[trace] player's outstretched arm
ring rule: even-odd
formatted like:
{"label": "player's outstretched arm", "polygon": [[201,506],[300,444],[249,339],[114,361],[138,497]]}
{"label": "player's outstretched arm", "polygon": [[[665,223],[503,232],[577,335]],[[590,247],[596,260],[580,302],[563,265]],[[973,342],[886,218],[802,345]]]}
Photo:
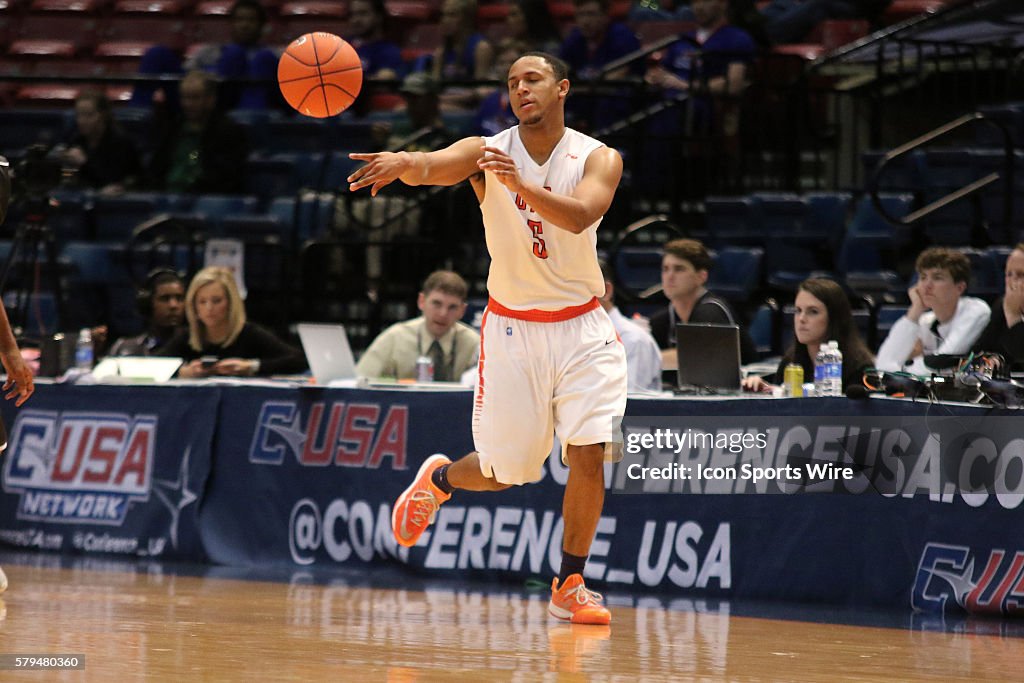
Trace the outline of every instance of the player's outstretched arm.
{"label": "player's outstretched arm", "polygon": [[590,154],[585,164],[583,177],[571,195],[559,195],[534,184],[523,182],[511,157],[498,148],[484,147],[485,155],[478,164],[480,169],[494,173],[496,178],[511,191],[521,195],[528,205],[545,220],[576,234],[581,233],[602,217],[609,209],[622,174],[623,163],[618,152],[608,147],[601,147]]}
{"label": "player's outstretched arm", "polygon": [[4,308],[0,304],[0,359],[6,371],[7,378],[3,386],[6,399],[16,398],[16,405],[20,406],[34,393],[34,385],[32,373],[23,360],[12,331]]}
{"label": "player's outstretched arm", "polygon": [[428,185],[454,185],[477,173],[477,161],[483,154],[479,136],[463,139],[444,149],[428,153],[412,152],[351,153],[349,158],[367,162],[348,177],[350,192],[366,187],[371,187],[371,195],[375,196],[380,189],[398,179],[409,186]]}

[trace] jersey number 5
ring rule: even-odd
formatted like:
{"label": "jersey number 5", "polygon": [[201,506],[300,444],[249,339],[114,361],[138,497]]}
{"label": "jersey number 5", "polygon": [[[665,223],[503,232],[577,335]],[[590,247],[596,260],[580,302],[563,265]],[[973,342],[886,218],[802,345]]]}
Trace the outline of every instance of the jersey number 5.
{"label": "jersey number 5", "polygon": [[548,255],[545,242],[541,235],[543,235],[543,225],[541,221],[527,220],[527,223],[532,232],[533,242],[533,254],[538,258],[543,259],[547,259]]}

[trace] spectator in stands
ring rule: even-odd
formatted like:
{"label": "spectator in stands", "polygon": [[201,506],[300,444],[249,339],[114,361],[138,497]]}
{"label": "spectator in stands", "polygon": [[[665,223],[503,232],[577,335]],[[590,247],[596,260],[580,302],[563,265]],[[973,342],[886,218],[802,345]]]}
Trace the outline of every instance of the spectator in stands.
{"label": "spectator in stands", "polygon": [[[492,136],[518,123],[512,111],[507,86],[503,84],[484,97],[474,119],[474,128],[479,135]],[[530,49],[524,41],[514,38],[505,38],[498,43],[494,72],[495,80],[502,80],[514,61]]]}
{"label": "spectator in stands", "polygon": [[360,377],[376,378],[417,379],[417,359],[424,356],[433,360],[434,381],[458,381],[465,371],[475,366],[478,357],[480,341],[479,334],[469,326],[459,321],[465,313],[468,285],[462,277],[451,271],[439,270],[428,276],[418,297],[418,306],[423,315],[417,318],[390,326],[375,339],[360,359],[356,372]]}
{"label": "spectator in stands", "polygon": [[387,15],[384,0],[352,0],[349,5],[348,30],[347,40],[354,47],[360,58],[365,78],[372,80],[379,79],[384,80],[401,78],[405,70],[399,47],[385,38],[385,30]]}
{"label": "spectator in stands", "polygon": [[446,128],[441,115],[440,106],[439,83],[427,72],[415,72],[405,77],[399,89],[406,101],[406,120],[395,123],[389,130],[391,134],[387,141],[386,148],[395,151],[430,151],[448,146],[452,141],[451,134]]}
{"label": "spectator in stands", "polygon": [[156,189],[177,192],[208,193],[237,193],[244,189],[244,175],[247,147],[244,131],[241,127],[224,117],[216,107],[217,97],[216,84],[210,74],[200,71],[192,71],[183,78],[180,85],[182,113],[161,137],[149,168],[149,185]]}
{"label": "spectator in stands", "polygon": [[693,0],[691,5],[697,25],[697,31],[686,33],[666,50],[660,62],[649,70],[646,76],[647,82],[669,91],[698,91],[715,95],[740,95],[746,87],[748,68],[754,57],[756,46],[749,33],[729,23],[729,0]]}
{"label": "spectator in stands", "polygon": [[114,120],[109,100],[100,90],[84,90],[75,98],[74,105],[76,129],[60,156],[63,166],[75,169],[74,182],[79,185],[99,190],[102,195],[120,194],[137,182],[142,170],[140,157],[133,140],[121,130]]}
{"label": "spectator in stands", "polygon": [[[740,108],[739,97],[746,89],[748,68],[754,57],[756,46],[751,36],[741,29],[729,24],[729,0],[693,0],[691,5],[697,22],[697,31],[684,34],[666,50],[660,62],[647,71],[646,82],[662,89],[664,97],[676,98],[686,95],[685,104],[665,110],[649,120],[643,155],[644,162],[638,170],[638,179],[656,195],[678,195],[684,191],[687,196],[701,198],[732,174],[738,165]],[[681,135],[693,142],[685,149],[677,142]]]}
{"label": "spectator in stands", "polygon": [[[278,55],[272,50],[260,45],[267,20],[266,9],[256,0],[237,0],[230,10],[231,28],[231,42],[222,45],[210,44],[201,48],[183,64],[180,54],[168,46],[159,45],[149,48],[141,59],[139,70],[142,75],[177,74],[200,70],[216,75],[219,79],[260,79],[270,81],[267,85],[227,85],[222,95],[222,104],[228,109],[263,109],[277,104],[280,100],[276,83]],[[132,97],[132,105],[149,107],[158,86],[145,84],[136,87]],[[164,91],[167,103],[172,111],[177,109],[177,91],[168,86]]]}
{"label": "spectator in stands", "polygon": [[760,9],[761,13],[764,18],[764,28],[768,38],[773,44],[783,44],[799,42],[821,22],[830,19],[862,19],[874,21],[891,4],[892,0],[773,0]]}
{"label": "spectator in stands", "polygon": [[741,359],[744,364],[757,361],[756,346],[728,303],[711,293],[705,288],[713,262],[708,251],[700,241],[692,239],[677,239],[667,243],[664,247],[661,275],[663,291],[669,302],[665,310],[653,314],[650,319],[651,332],[662,351],[662,367],[666,370],[677,370],[676,341],[675,325],[680,322],[693,323],[733,324],[740,326],[741,348]]}
{"label": "spectator in stands", "polygon": [[906,371],[916,374],[930,374],[925,356],[940,355],[957,355],[967,353],[984,330],[990,319],[990,307],[981,299],[963,296],[970,276],[970,261],[965,254],[947,248],[933,247],[921,252],[915,265],[919,281],[907,291],[911,304],[905,316],[896,321],[878,352],[877,367],[885,371]]}
{"label": "spectator in stands", "polygon": [[775,374],[765,377],[756,376],[748,377],[742,381],[745,390],[770,392],[774,385],[781,384],[786,366],[792,362],[803,367],[805,381],[811,381],[814,376],[816,356],[821,345],[835,339],[843,356],[843,387],[862,384],[863,372],[873,366],[874,359],[861,337],[854,322],[848,297],[840,285],[830,279],[808,279],[800,284],[795,301],[794,330],[795,336],[793,343],[783,357]]}
{"label": "spectator in stands", "polygon": [[[525,46],[521,53],[533,50],[556,54],[561,44],[561,37],[545,0],[516,0],[508,5],[508,14],[503,34],[504,38],[517,41]],[[507,73],[507,69],[500,71],[502,79]]]}
{"label": "spectator in stands", "polygon": [[114,356],[148,356],[165,345],[180,331],[185,320],[185,289],[183,280],[175,271],[161,267],[151,272],[137,294],[137,307],[146,324],[146,330],[138,336],[120,338],[114,342],[107,355]]}
{"label": "spectator in stands", "polygon": [[974,351],[996,352],[1002,355],[1012,371],[1024,371],[1024,242],[1020,242],[1010,253],[1005,264],[1005,294],[995,306],[995,311],[983,333],[974,345]]}
{"label": "spectator in stands", "polygon": [[630,391],[661,390],[661,353],[657,343],[648,331],[622,314],[614,303],[614,275],[610,265],[602,258],[599,263],[605,282],[605,294],[600,299],[601,304],[610,317],[614,327],[625,348],[627,360],[628,387]]}
{"label": "spectator in stands", "polygon": [[[483,80],[488,78],[493,65],[494,47],[476,28],[477,0],[444,0],[441,9],[440,33],[442,42],[433,54],[419,60],[414,66],[414,71],[427,70],[438,83],[473,79]],[[443,109],[462,110],[476,107],[483,93],[471,88],[448,88],[442,94]]]}
{"label": "spectator in stands", "polygon": [[[573,81],[619,80],[630,75],[642,76],[643,60],[638,60],[635,65],[615,70],[602,76],[602,71],[605,66],[639,49],[641,44],[630,28],[623,23],[611,20],[609,13],[609,0],[575,0],[576,27],[572,29],[561,45],[559,56],[570,65]],[[631,109],[630,93],[626,91],[615,95],[598,97],[577,94],[567,102],[567,115],[576,128],[598,130],[628,115]]]}
{"label": "spectator in stands", "polygon": [[306,364],[303,353],[280,340],[265,328],[247,321],[245,309],[232,270],[220,267],[207,267],[197,273],[188,287],[185,302],[185,311],[189,327],[180,331],[165,345],[156,351],[153,355],[179,357],[186,361],[177,374],[182,378],[201,378],[213,376],[248,376],[296,373],[305,370]]}

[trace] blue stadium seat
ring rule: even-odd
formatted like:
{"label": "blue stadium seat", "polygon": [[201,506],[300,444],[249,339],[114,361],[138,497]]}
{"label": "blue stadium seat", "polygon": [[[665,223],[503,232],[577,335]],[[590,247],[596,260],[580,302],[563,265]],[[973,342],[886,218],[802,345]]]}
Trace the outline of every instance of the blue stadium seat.
{"label": "blue stadium seat", "polygon": [[13,151],[23,149],[34,144],[50,144],[56,142],[71,128],[71,110],[11,109],[0,110],[0,153],[10,156]]}
{"label": "blue stadium seat", "polygon": [[295,192],[302,188],[309,188],[316,189],[324,172],[324,166],[326,157],[324,152],[296,152],[279,152],[272,155],[271,159],[288,161],[293,167],[293,175],[290,181],[290,191]]}
{"label": "blue stadium seat", "polygon": [[661,279],[662,249],[658,247],[624,247],[619,252],[613,266],[618,284],[634,293],[639,293],[652,286],[660,283]]}
{"label": "blue stadium seat", "polygon": [[249,214],[257,213],[259,206],[259,200],[256,196],[211,195],[201,195],[196,198],[192,207],[192,211],[203,215],[210,219],[217,221],[228,215]]}
{"label": "blue stadium seat", "polygon": [[51,193],[51,197],[54,201],[47,217],[47,223],[59,243],[65,243],[71,241],[88,239],[91,231],[90,214],[92,199],[91,193],[75,190],[68,190],[60,188]]}
{"label": "blue stadium seat", "polygon": [[1005,275],[1005,265],[1011,251],[1015,248],[1011,246],[992,246],[987,250],[992,260],[997,272],[1002,279]]}
{"label": "blue stadium seat", "polygon": [[95,228],[96,240],[125,241],[130,237],[135,227],[152,217],[157,212],[162,200],[156,193],[127,193],[116,197],[106,197],[100,196],[96,198],[93,211]]}
{"label": "blue stadium seat", "polygon": [[282,241],[290,240],[290,228],[291,222],[271,214],[236,214],[222,217],[215,233],[221,236],[242,239],[249,237],[272,237]]}
{"label": "blue stadium seat", "polygon": [[61,251],[61,258],[72,265],[70,277],[72,283],[89,284],[105,284],[109,282],[130,282],[124,259],[124,247],[121,243],[99,242],[85,242],[77,241],[66,243]]}
{"label": "blue stadium seat", "polygon": [[322,190],[331,192],[340,190],[347,191],[347,178],[361,162],[348,158],[349,152],[354,150],[347,149],[345,150],[331,152],[321,180],[318,186]]}
{"label": "blue stadium seat", "polygon": [[888,300],[905,297],[907,285],[895,271],[880,269],[872,270],[852,270],[845,273],[844,280],[848,288],[855,293],[862,296],[870,296],[877,300]]}
{"label": "blue stadium seat", "polygon": [[332,133],[333,148],[339,148],[351,151],[362,152],[373,151],[378,148],[374,138],[373,123],[366,121],[360,121],[344,120],[344,115],[337,122]]}
{"label": "blue stadium seat", "polygon": [[967,290],[970,295],[987,299],[992,299],[1002,294],[1004,287],[1004,277],[1003,270],[997,266],[994,255],[991,251],[971,248],[960,248],[959,251],[967,256],[971,263],[971,274]]}
{"label": "blue stadium seat", "polygon": [[852,198],[850,193],[828,192],[806,194],[804,198],[807,203],[807,216],[804,231],[810,235],[820,235],[832,247],[837,246],[840,242],[844,233]]}
{"label": "blue stadium seat", "polygon": [[763,249],[755,247],[726,247],[718,250],[714,257],[714,265],[710,274],[708,288],[729,301],[740,303],[747,302],[760,283],[762,261],[764,254]]}
{"label": "blue stadium seat", "polygon": [[[984,106],[979,108],[979,111],[994,119],[1005,126],[1009,130],[1014,146],[1018,148],[1024,146],[1024,103],[1013,103],[1005,105]],[[1004,144],[1003,135],[988,125],[980,125],[975,127],[977,143],[983,146],[999,146]]]}
{"label": "blue stadium seat", "polygon": [[267,145],[269,123],[271,119],[278,120],[271,112],[252,109],[238,109],[228,112],[228,117],[244,130],[249,149],[258,151],[264,149]]}
{"label": "blue stadium seat", "polygon": [[762,357],[778,354],[779,350],[774,347],[777,331],[776,326],[779,317],[777,307],[773,307],[763,303],[757,309],[751,318],[748,331],[756,347],[758,353]]}
{"label": "blue stadium seat", "polygon": [[264,198],[269,198],[296,193],[300,186],[296,179],[295,158],[281,157],[271,158],[250,158],[247,163],[246,184],[245,191]]}
{"label": "blue stadium seat", "polygon": [[708,197],[705,202],[706,216],[706,227],[712,246],[741,245],[753,245],[758,246],[764,243],[764,235],[761,231],[759,205],[757,201],[750,197],[729,198],[725,197]]}
{"label": "blue stadium seat", "polygon": [[[923,230],[933,244],[944,246],[964,246],[971,245],[975,222],[980,218],[976,215],[972,200],[968,199],[961,199],[943,207],[923,219]],[[935,201],[947,193],[944,189],[928,193],[926,201]]]}
{"label": "blue stadium seat", "polygon": [[[878,240],[878,244],[894,245],[904,242],[904,237],[899,230],[890,224],[878,213],[869,197],[864,196],[856,204],[854,214],[847,228],[847,236],[853,235],[862,238],[872,238]],[[881,194],[879,198],[886,211],[895,218],[901,218],[910,212],[913,202],[913,196],[909,194]]]}
{"label": "blue stadium seat", "polygon": [[315,152],[332,148],[333,126],[325,121],[303,117],[295,119],[268,120],[266,139],[263,149],[270,153],[281,152]]}
{"label": "blue stadium seat", "polygon": [[978,177],[974,165],[974,158],[969,149],[963,148],[933,148],[925,151],[923,156],[922,171],[923,187],[932,189],[941,188],[948,190],[955,190],[972,182]]}
{"label": "blue stadium seat", "polygon": [[[879,189],[888,192],[913,192],[921,189],[923,183],[921,173],[922,156],[920,151],[915,151],[889,164],[879,182]],[[871,150],[862,153],[861,157],[864,171],[864,182],[866,187],[874,175],[886,152]]]}

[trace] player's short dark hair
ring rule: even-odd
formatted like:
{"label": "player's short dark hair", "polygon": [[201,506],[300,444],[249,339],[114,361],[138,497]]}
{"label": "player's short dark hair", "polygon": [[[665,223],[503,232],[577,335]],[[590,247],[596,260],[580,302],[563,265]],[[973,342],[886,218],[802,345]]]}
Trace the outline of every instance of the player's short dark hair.
{"label": "player's short dark hair", "polygon": [[952,249],[941,247],[931,247],[921,252],[916,261],[915,268],[919,273],[927,269],[939,268],[948,271],[954,282],[968,283],[970,277],[971,269],[969,258],[961,252]]}
{"label": "player's short dark hair", "polygon": [[465,302],[468,296],[468,285],[464,279],[458,274],[453,271],[443,270],[438,270],[430,274],[424,282],[421,291],[424,296],[428,296],[432,292],[436,290],[448,295],[456,297]]}
{"label": "player's short dark hair", "polygon": [[548,63],[552,70],[556,81],[560,81],[568,78],[570,70],[568,64],[561,59],[549,53],[541,51],[529,51],[522,54],[519,59],[527,57],[539,57]]}
{"label": "player's short dark hair", "polygon": [[663,246],[664,253],[689,262],[696,271],[710,271],[713,264],[713,259],[705,246],[698,240],[685,238],[670,241]]}

